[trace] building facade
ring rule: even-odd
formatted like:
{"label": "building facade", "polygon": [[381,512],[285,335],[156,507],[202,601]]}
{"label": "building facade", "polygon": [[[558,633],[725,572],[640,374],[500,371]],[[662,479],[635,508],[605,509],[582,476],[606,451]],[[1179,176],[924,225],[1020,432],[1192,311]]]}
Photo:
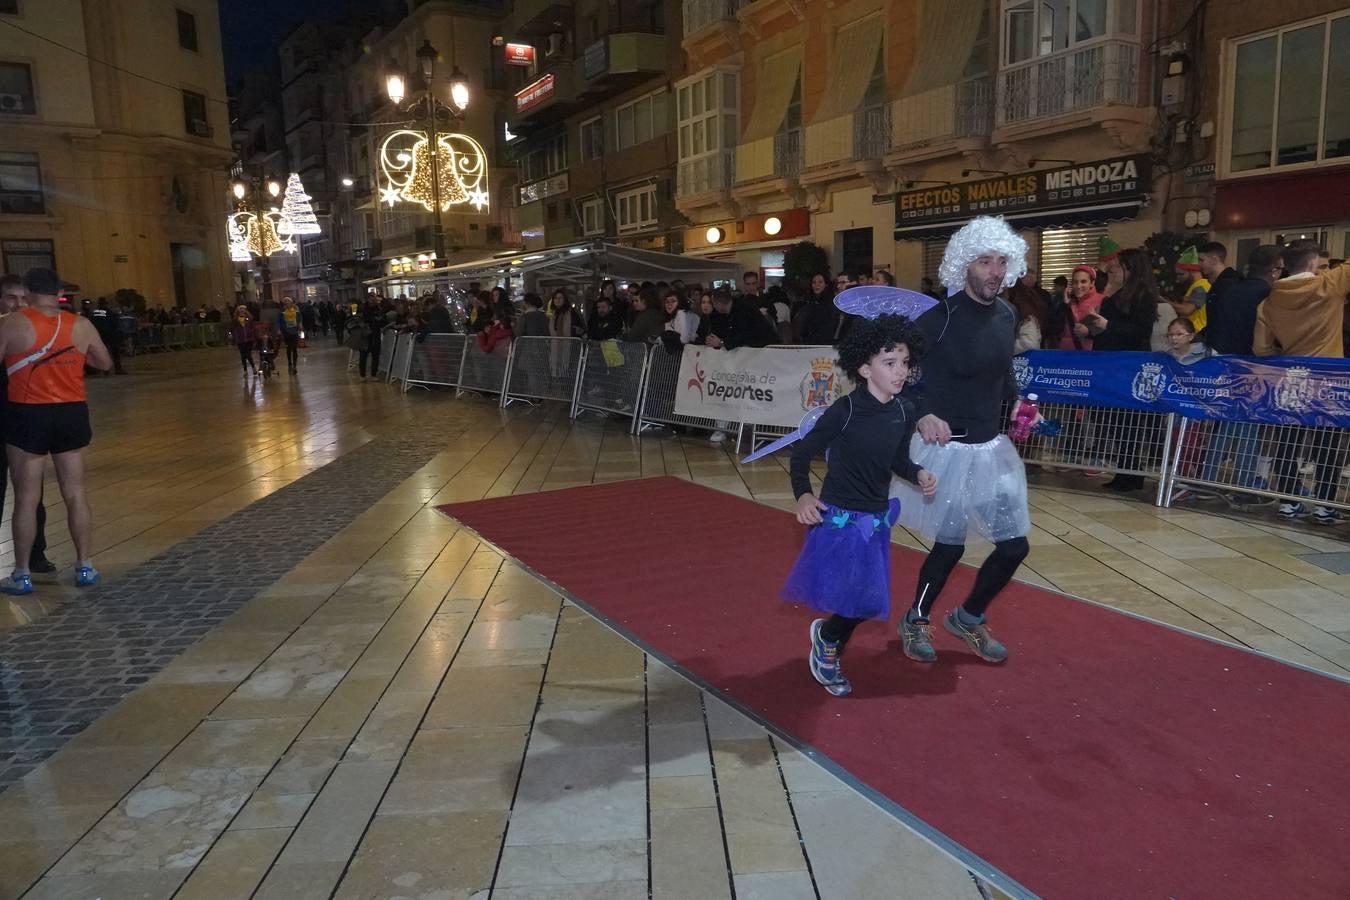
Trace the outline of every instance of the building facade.
{"label": "building facade", "polygon": [[12,0],[0,6],[0,19],[21,27],[0,29],[0,266],[17,273],[35,266],[52,266],[84,296],[110,295],[120,287],[138,290],[150,306],[221,305],[234,295],[223,231],[230,149],[226,93],[216,0],[86,0],[64,3]]}
{"label": "building facade", "polygon": [[648,249],[681,253],[685,221],[673,203],[677,155],[673,83],[684,74],[684,57],[680,45],[682,8],[675,0],[613,4],[590,0],[563,2],[516,0],[501,30],[502,46],[496,49],[506,63],[512,105],[504,126],[513,134],[508,151],[517,164],[516,220],[527,249],[551,248],[585,240],[604,239]]}
{"label": "building facade", "polygon": [[1095,239],[1107,230],[1123,244],[1137,244],[1162,227],[1161,198],[1170,182],[1156,158],[1159,56],[1149,50],[1158,34],[1157,5],[1128,0],[952,0],[942,3],[873,0],[685,0],[683,34],[690,76],[678,83],[679,174],[676,204],[694,223],[685,236],[688,251],[733,260],[774,280],[784,245],[809,237],[828,251],[833,270],[857,274],[887,268],[902,285],[918,287],[922,276],[933,276],[947,236],[967,218],[982,213],[1005,215],[1023,232],[1047,281],[1076,262],[1095,259]]}

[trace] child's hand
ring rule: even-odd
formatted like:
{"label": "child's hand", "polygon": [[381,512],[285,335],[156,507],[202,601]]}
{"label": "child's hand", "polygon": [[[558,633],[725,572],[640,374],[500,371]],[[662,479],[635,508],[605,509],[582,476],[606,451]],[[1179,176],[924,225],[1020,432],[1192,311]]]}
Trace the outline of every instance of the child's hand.
{"label": "child's hand", "polygon": [[825,504],[820,501],[812,494],[808,493],[803,495],[798,499],[796,520],[801,524],[810,525],[820,524],[823,520],[819,512],[828,508]]}
{"label": "child's hand", "polygon": [[937,476],[925,469],[919,472],[917,478],[917,483],[924,497],[931,497],[935,495],[938,483]]}

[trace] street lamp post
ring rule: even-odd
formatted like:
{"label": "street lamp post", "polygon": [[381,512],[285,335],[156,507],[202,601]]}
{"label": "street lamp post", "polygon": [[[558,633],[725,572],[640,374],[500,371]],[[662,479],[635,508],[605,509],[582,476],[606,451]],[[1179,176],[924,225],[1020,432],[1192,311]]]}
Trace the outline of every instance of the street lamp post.
{"label": "street lamp post", "polygon": [[401,112],[413,113],[426,120],[431,176],[433,227],[433,247],[437,264],[444,264],[446,258],[441,197],[438,120],[442,115],[455,120],[463,119],[470,99],[467,80],[456,64],[449,79],[451,103],[446,103],[435,96],[432,90],[438,52],[427,39],[416,52],[424,89],[405,106],[406,82],[403,73],[392,64],[388,67],[385,78],[387,95]]}
{"label": "street lamp post", "polygon": [[[244,175],[232,185],[232,191],[237,202],[251,212],[260,220],[266,212],[264,192],[274,200],[281,194],[282,186],[276,179],[267,179],[260,174],[249,173]],[[263,252],[259,258],[263,282],[262,289],[262,301],[272,300],[269,255]]]}

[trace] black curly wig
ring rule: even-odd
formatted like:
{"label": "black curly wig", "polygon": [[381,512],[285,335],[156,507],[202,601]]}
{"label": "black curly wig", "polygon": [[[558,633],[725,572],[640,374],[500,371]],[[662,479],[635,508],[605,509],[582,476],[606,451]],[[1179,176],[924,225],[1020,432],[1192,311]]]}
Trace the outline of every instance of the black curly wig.
{"label": "black curly wig", "polygon": [[855,381],[862,381],[857,371],[878,354],[903,344],[909,350],[909,365],[912,371],[917,366],[924,352],[924,339],[914,322],[904,316],[889,314],[882,314],[873,319],[857,319],[847,333],[836,345],[839,358],[839,367]]}

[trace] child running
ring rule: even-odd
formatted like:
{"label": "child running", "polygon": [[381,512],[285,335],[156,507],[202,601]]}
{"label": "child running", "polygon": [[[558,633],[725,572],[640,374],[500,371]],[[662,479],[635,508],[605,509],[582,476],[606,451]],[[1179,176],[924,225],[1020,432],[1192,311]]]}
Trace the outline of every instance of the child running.
{"label": "child running", "polygon": [[[837,346],[840,367],[855,380],[856,390],[833,403],[816,424],[792,449],[790,470],[799,523],[813,526],[783,589],[783,598],[833,615],[811,622],[810,671],[832,696],[846,696],[852,689],[840,666],[840,657],[855,627],[865,620],[890,617],[889,554],[891,528],[899,513],[899,503],[889,499],[891,473],[916,484],[926,497],[936,492],[937,478],[911,461],[908,451],[917,420],[912,403],[898,397],[922,351],[922,338],[911,321],[898,315],[880,315],[873,319],[859,319]],[[809,469],[812,458],[826,448],[828,468],[819,499],[812,493]]]}

